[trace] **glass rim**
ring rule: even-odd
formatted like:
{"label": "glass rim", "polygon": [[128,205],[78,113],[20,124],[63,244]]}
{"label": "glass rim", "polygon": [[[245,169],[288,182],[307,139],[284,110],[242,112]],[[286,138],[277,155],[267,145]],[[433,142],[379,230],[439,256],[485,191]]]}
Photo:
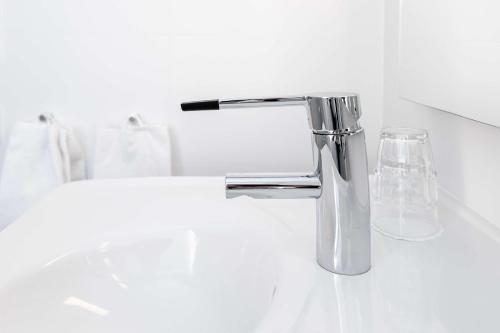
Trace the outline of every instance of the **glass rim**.
{"label": "glass rim", "polygon": [[427,130],[419,128],[399,127],[383,127],[380,133],[380,139],[405,140],[411,140],[424,141],[428,139],[428,134]]}

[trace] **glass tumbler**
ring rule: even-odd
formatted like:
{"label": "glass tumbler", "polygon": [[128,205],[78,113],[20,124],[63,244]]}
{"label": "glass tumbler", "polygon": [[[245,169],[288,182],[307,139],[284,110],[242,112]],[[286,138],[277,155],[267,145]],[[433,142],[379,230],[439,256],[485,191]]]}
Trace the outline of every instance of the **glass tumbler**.
{"label": "glass tumbler", "polygon": [[427,131],[423,129],[403,128],[386,128],[381,131],[377,165],[372,180],[371,188],[372,200],[372,224],[375,230],[394,238],[412,241],[418,241],[431,239],[440,235],[443,229],[438,220],[437,211],[437,184],[436,173],[433,167],[433,158]]}

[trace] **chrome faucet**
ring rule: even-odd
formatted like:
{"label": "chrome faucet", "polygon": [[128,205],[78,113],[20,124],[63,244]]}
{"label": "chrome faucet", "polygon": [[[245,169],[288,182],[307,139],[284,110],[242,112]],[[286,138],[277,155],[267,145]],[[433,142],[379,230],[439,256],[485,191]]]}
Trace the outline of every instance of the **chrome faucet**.
{"label": "chrome faucet", "polygon": [[287,175],[269,176],[235,175],[226,177],[226,197],[230,198],[245,195],[255,198],[316,198],[317,216],[317,260],[320,266],[333,273],[352,275],[364,273],[370,269],[370,218],[369,195],[366,149],[364,130],[359,123],[361,113],[357,94],[349,93],[326,93],[294,97],[229,100],[212,100],[181,103],[182,111],[214,110],[236,108],[299,105],[305,106],[308,112],[308,119],[312,132],[313,150],[315,170],[310,174],[299,176]]}

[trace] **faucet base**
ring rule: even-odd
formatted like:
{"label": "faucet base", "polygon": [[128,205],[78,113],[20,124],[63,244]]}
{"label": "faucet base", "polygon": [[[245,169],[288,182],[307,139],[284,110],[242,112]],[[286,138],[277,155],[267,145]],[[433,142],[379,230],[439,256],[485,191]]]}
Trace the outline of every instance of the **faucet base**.
{"label": "faucet base", "polygon": [[323,269],[331,273],[337,274],[339,275],[352,276],[361,275],[366,273],[370,271],[371,267],[371,265],[365,270],[353,272],[349,272],[339,271],[332,267],[328,265],[324,265],[317,259],[316,261],[319,266]]}

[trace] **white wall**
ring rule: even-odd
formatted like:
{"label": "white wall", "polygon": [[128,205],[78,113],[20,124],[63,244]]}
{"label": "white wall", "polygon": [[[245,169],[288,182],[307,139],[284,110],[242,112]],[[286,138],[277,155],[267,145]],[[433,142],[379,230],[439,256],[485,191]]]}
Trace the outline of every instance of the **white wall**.
{"label": "white wall", "polygon": [[303,171],[311,167],[310,142],[305,113],[297,109],[283,110],[258,110],[182,113],[178,106],[181,101],[193,99],[267,96],[330,90],[354,91],[360,93],[364,113],[362,121],[367,130],[369,155],[372,162],[376,150],[382,110],[383,36],[383,0],[320,0],[314,1],[292,0],[105,0],[0,0],[4,3],[5,61],[1,67],[0,108],[5,109],[8,127],[17,120],[33,120],[41,112],[51,111],[63,122],[77,128],[91,160],[93,153],[94,129],[108,121],[121,122],[131,112],[140,112],[152,121],[169,121],[172,130],[174,150],[174,173],[178,175],[220,175],[227,172]]}
{"label": "white wall", "polygon": [[500,129],[492,126],[483,124],[432,108],[405,100],[399,97],[398,74],[398,51],[400,0],[386,0],[385,17],[384,115],[383,122],[385,126],[406,126],[427,128],[430,134],[439,180],[442,187],[485,218],[500,225],[500,210],[499,206],[500,190],[500,173],[498,167],[500,163]]}
{"label": "white wall", "polygon": [[249,1],[221,0],[206,1],[196,0],[86,0],[0,0],[0,113],[4,110],[7,131],[14,121],[35,119],[39,112],[52,111],[64,122],[77,128],[91,160],[93,153],[94,129],[108,121],[120,122],[131,112],[139,111],[152,121],[169,121],[172,130],[174,149],[174,173],[180,175],[218,175],[228,172],[302,171],[310,167],[310,147],[305,114],[299,110],[258,110],[181,113],[177,105],[183,100],[299,93],[318,90],[351,90],[361,93],[364,114],[362,121],[367,130],[370,161],[374,159],[382,110],[382,84],[384,89],[384,125],[422,127],[430,131],[440,181],[443,187],[488,219],[499,221],[500,174],[495,169],[500,163],[500,130],[495,128],[401,99],[398,94],[398,72],[399,0],[385,0],[385,14],[383,0],[255,0]]}
{"label": "white wall", "polygon": [[410,100],[479,121],[500,126],[500,97],[498,93],[500,85],[500,21],[497,16],[500,11],[500,2],[495,0],[421,0],[417,1],[405,0],[400,11],[399,79],[400,95]]}
{"label": "white wall", "polygon": [[[5,65],[5,36],[4,13],[4,5],[3,0],[0,0],[0,85],[3,80],[2,75],[3,74],[2,70]],[[3,106],[3,95],[0,89],[0,166],[2,162],[3,152],[3,144],[5,140],[5,118]]]}

